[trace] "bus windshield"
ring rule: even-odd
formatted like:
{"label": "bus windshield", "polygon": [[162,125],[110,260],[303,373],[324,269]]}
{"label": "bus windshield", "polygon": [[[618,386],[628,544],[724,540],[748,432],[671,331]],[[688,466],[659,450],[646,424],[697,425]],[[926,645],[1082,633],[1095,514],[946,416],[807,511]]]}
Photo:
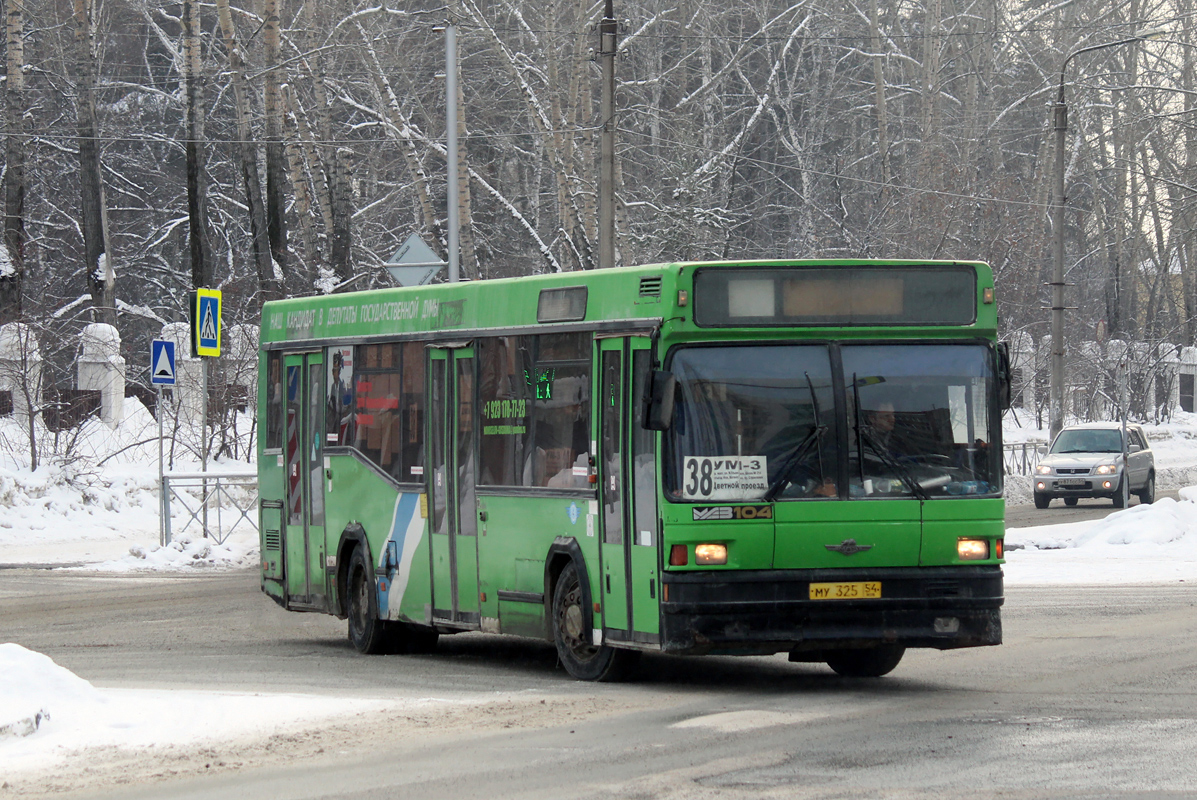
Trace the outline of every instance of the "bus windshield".
{"label": "bus windshield", "polygon": [[[688,347],[677,350],[669,366],[679,382],[674,423],[666,437],[667,489],[672,499],[686,501],[743,501],[809,498],[941,497],[996,494],[1000,489],[1000,453],[991,447],[992,354],[983,345],[845,345],[834,353],[824,344],[793,345]],[[838,398],[832,365],[837,356],[842,376]]]}

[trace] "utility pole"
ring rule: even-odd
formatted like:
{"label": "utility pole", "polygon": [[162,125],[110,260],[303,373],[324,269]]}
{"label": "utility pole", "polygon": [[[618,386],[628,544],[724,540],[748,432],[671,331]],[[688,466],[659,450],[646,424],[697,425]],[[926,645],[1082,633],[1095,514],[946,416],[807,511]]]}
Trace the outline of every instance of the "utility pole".
{"label": "utility pole", "polygon": [[451,23],[446,25],[446,76],[447,182],[447,222],[448,282],[452,284],[459,281],[459,179],[457,122],[457,43],[455,26]]}
{"label": "utility pole", "polygon": [[1052,241],[1051,320],[1051,345],[1049,403],[1049,430],[1052,441],[1062,428],[1065,416],[1064,341],[1064,311],[1072,310],[1064,306],[1065,275],[1064,258],[1065,165],[1068,113],[1065,98],[1065,76],[1068,63],[1078,55],[1108,48],[1161,37],[1168,33],[1162,29],[1150,28],[1137,32],[1125,39],[1079,48],[1068,54],[1061,64],[1057,100],[1051,105],[1052,127],[1055,137],[1054,191],[1051,209]]}
{"label": "utility pole", "polygon": [[602,125],[600,141],[598,260],[598,268],[610,268],[615,266],[615,199],[614,195],[615,159],[615,66],[617,25],[613,13],[613,0],[605,0],[604,16],[600,23],[600,43],[599,54],[602,73],[601,100],[601,113]]}

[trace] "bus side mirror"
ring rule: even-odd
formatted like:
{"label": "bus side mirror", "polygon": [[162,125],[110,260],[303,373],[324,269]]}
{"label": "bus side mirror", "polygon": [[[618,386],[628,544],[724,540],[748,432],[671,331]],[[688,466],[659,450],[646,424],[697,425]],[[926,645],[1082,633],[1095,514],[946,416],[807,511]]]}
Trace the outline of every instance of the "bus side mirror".
{"label": "bus side mirror", "polygon": [[651,374],[647,395],[645,399],[646,407],[644,417],[644,428],[656,431],[665,431],[671,427],[675,408],[676,378],[670,371],[654,370]]}
{"label": "bus side mirror", "polygon": [[1012,378],[1008,342],[999,342],[997,346],[998,362],[998,389],[1000,402],[1002,411],[1007,410],[1011,407],[1012,397]]}

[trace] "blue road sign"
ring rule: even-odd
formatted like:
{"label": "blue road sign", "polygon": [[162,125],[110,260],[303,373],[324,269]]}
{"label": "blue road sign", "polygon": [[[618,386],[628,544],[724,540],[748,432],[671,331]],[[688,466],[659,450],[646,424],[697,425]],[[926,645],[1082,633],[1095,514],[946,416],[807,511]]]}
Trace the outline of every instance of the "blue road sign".
{"label": "blue road sign", "polygon": [[193,341],[193,354],[198,357],[220,357],[221,321],[221,291],[201,288],[192,293],[192,317],[191,321]]}
{"label": "blue road sign", "polygon": [[157,339],[152,341],[151,356],[151,385],[173,386],[176,384],[175,341]]}

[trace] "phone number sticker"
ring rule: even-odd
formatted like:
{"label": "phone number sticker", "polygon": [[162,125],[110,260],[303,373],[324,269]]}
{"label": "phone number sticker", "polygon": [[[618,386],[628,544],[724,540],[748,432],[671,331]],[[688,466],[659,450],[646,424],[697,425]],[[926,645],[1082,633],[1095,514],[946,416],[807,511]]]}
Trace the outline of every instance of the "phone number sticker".
{"label": "phone number sticker", "polygon": [[759,499],[768,488],[767,473],[767,458],[763,456],[740,456],[736,457],[685,457],[683,461],[683,498],[689,500],[746,500]]}

